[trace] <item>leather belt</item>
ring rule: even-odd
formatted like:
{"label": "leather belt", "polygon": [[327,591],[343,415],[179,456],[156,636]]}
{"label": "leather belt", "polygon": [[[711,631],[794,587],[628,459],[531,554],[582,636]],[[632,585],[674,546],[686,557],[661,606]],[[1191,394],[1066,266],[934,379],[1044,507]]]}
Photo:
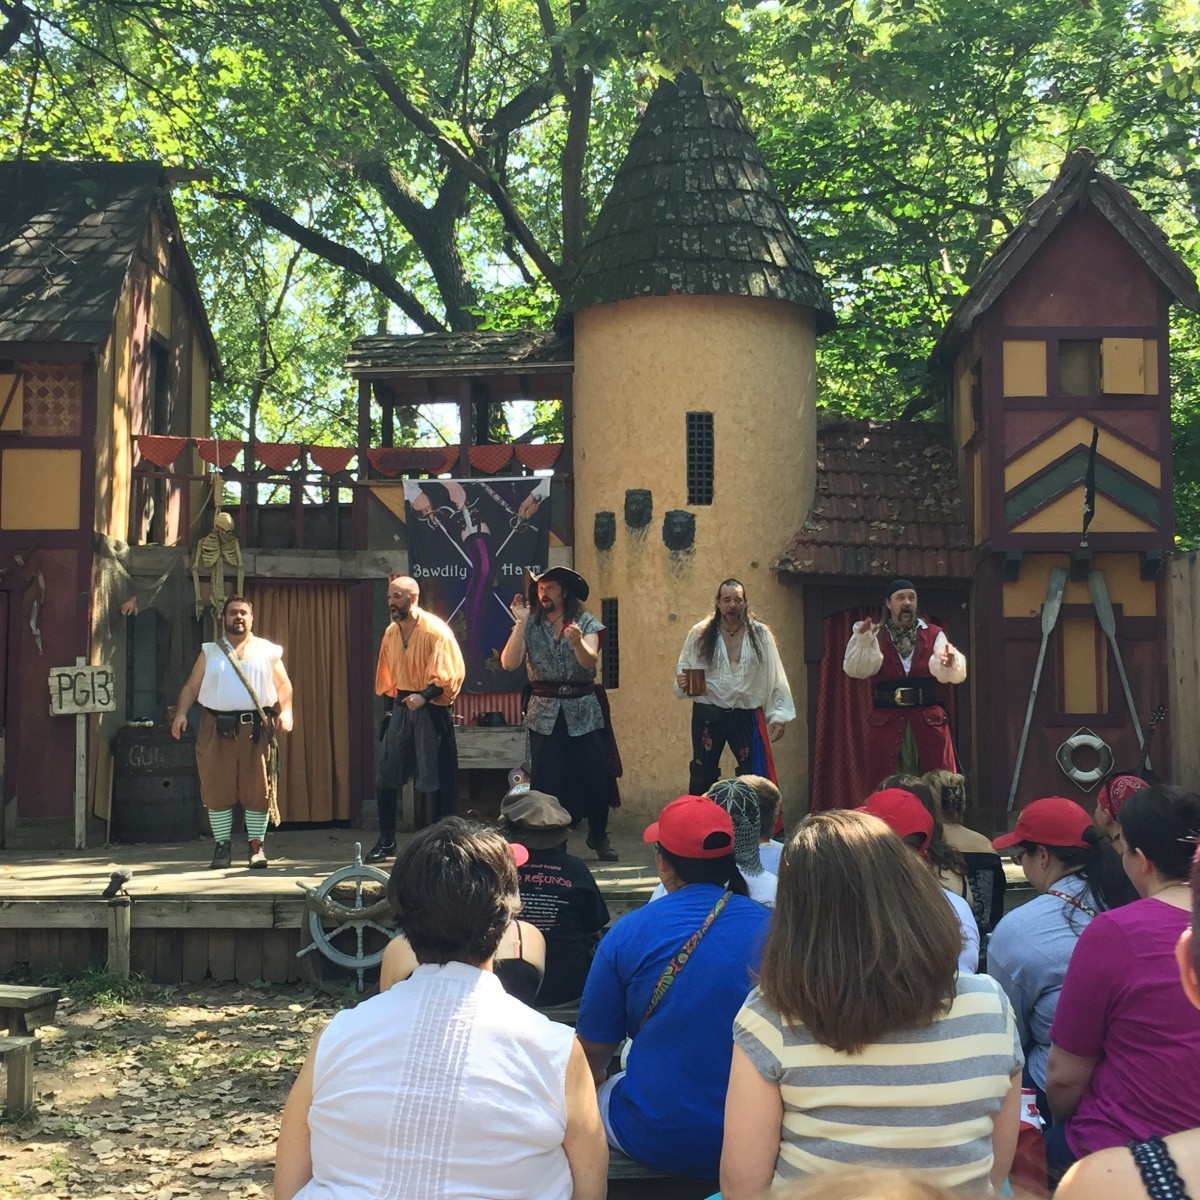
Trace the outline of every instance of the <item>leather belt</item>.
{"label": "leather belt", "polygon": [[923,707],[941,704],[941,699],[936,689],[936,682],[930,678],[921,678],[901,684],[894,681],[878,682],[874,685],[874,707],[887,709],[898,708]]}
{"label": "leather belt", "polygon": [[531,695],[539,697],[549,697],[561,699],[578,698],[594,694],[596,690],[595,682],[539,681],[532,681],[530,685]]}
{"label": "leather belt", "polygon": [[[258,715],[255,710],[240,711],[234,710],[215,710],[207,708],[204,709],[215,717],[234,718],[239,725],[246,725],[253,724]],[[265,710],[269,715],[273,715],[273,709],[269,708]]]}

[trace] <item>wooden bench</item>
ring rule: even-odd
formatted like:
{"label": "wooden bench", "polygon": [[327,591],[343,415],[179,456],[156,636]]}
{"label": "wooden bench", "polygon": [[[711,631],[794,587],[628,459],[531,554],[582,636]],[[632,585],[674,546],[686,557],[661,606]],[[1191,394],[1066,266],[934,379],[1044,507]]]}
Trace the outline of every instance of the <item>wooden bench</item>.
{"label": "wooden bench", "polygon": [[717,1180],[702,1180],[663,1172],[630,1158],[621,1152],[610,1147],[608,1176],[610,1200],[631,1200],[652,1197],[656,1200],[702,1200],[718,1191]]}
{"label": "wooden bench", "polygon": [[5,1064],[7,1081],[6,1092],[5,1115],[11,1120],[17,1120],[33,1107],[33,1051],[39,1039],[32,1036],[0,1036],[0,1061]]}
{"label": "wooden bench", "polygon": [[57,1004],[62,995],[61,989],[53,988],[0,985],[0,1029],[11,1035],[33,1034],[39,1026],[54,1023]]}

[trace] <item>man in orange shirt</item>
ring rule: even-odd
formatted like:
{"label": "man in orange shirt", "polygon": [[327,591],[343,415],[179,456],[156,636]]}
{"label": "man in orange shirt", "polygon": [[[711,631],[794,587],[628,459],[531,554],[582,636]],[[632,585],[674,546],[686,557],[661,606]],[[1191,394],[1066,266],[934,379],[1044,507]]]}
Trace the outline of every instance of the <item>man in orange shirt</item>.
{"label": "man in orange shirt", "polygon": [[448,624],[419,607],[419,585],[412,577],[402,576],[390,580],[387,596],[390,624],[383,634],[376,670],[376,694],[384,696],[388,714],[382,734],[376,780],[380,837],[364,861],[375,862],[394,857],[398,792],[410,779],[428,798],[434,821],[455,812],[457,798],[457,761],[451,709],[465,679],[465,663],[453,632]]}

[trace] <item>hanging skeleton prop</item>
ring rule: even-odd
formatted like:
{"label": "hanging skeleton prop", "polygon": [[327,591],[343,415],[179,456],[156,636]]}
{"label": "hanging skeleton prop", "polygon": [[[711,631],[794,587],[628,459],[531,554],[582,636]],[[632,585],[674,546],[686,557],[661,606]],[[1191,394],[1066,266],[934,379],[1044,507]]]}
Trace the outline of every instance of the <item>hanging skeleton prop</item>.
{"label": "hanging skeleton prop", "polygon": [[236,571],[236,589],[233,595],[242,595],[244,588],[244,562],[240,545],[233,531],[234,525],[232,517],[227,512],[217,511],[214,517],[212,531],[197,542],[192,564],[192,575],[195,594],[195,614],[197,620],[201,620],[206,607],[201,588],[201,571],[209,573],[210,583],[208,606],[212,614],[214,631],[220,632],[222,611],[226,600],[224,578],[226,566],[231,567]]}

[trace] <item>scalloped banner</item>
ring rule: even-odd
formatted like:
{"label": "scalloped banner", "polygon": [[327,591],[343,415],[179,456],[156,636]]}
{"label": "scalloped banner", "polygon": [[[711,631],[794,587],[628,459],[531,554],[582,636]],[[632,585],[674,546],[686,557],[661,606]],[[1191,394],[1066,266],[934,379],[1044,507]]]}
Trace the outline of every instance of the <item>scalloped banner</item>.
{"label": "scalloped banner", "polygon": [[187,436],[149,435],[137,435],[135,440],[142,459],[162,468],[172,466],[190,440]]}
{"label": "scalloped banner", "polygon": [[255,453],[257,460],[273,471],[283,471],[296,462],[302,448],[299,444],[279,443],[280,444],[255,443]]}
{"label": "scalloped banner", "polygon": [[204,462],[221,467],[231,466],[234,460],[242,453],[243,443],[235,440],[220,440],[196,438],[196,442],[198,453]]}
{"label": "scalloped banner", "polygon": [[308,450],[309,458],[316,467],[327,474],[334,474],[345,470],[355,453],[355,449],[348,447],[320,446],[310,446]]}
{"label": "scalloped banner", "polygon": [[561,454],[563,447],[563,443],[543,443],[539,444],[519,443],[514,446],[517,461],[530,470],[549,469],[554,466]]}
{"label": "scalloped banner", "polygon": [[512,460],[513,448],[511,444],[472,445],[468,449],[468,458],[472,466],[488,474],[494,474],[504,468]]}

